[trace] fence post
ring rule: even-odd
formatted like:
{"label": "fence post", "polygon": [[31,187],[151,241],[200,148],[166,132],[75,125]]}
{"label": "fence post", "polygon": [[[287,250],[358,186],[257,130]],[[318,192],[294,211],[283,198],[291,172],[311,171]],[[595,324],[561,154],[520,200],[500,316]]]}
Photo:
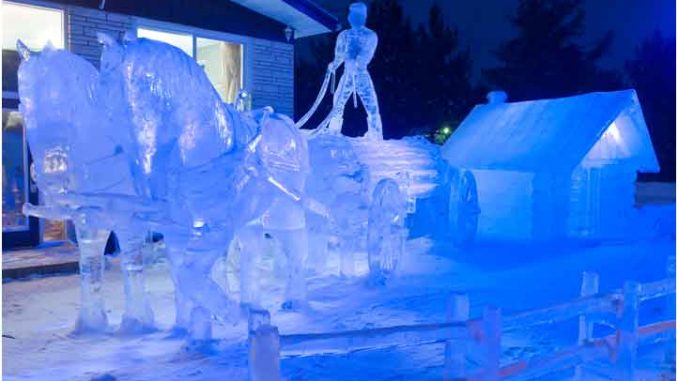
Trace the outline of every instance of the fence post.
{"label": "fence post", "polygon": [[[443,379],[446,381],[464,379],[465,375],[466,339],[459,340],[447,340],[445,344],[445,359]],[[466,322],[469,318],[470,310],[470,306],[468,294],[464,293],[454,293],[448,296],[446,307],[446,322]]]}
{"label": "fence post", "polygon": [[634,374],[638,337],[638,324],[639,300],[638,296],[640,288],[640,283],[629,281],[624,284],[623,297],[623,305],[617,329],[616,341],[617,347],[616,370],[617,376],[614,380],[625,381],[630,381],[634,380]]}
{"label": "fence post", "polygon": [[[665,345],[665,362],[675,368],[676,360],[676,348],[675,331],[671,330],[667,335]],[[676,298],[674,294],[671,294],[666,297],[667,306],[667,319],[674,320],[676,319]],[[676,275],[676,256],[669,256],[667,263],[667,278],[672,279],[675,283]]]}
{"label": "fence post", "polygon": [[485,358],[483,366],[482,381],[494,381],[499,380],[501,349],[501,312],[499,308],[489,306],[484,309],[482,327],[483,325],[483,346]]}
{"label": "fence post", "polygon": [[270,314],[265,310],[250,310],[248,323],[249,359],[248,368],[250,381],[278,381],[281,379],[280,368],[280,339],[277,327],[270,325]]}
{"label": "fence post", "polygon": [[[599,292],[599,274],[592,272],[584,272],[583,275],[580,293],[580,297],[586,297],[594,295]],[[593,322],[585,315],[581,315],[579,318],[578,345],[582,345],[591,340],[593,332]],[[581,365],[577,365],[575,368],[575,380],[583,380],[583,370]]]}

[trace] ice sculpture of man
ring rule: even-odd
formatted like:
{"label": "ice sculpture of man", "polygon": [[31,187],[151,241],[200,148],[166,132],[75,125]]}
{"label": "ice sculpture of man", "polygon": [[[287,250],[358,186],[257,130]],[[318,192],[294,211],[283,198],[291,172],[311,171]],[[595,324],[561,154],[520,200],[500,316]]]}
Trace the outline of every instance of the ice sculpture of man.
{"label": "ice sculpture of man", "polygon": [[361,2],[355,2],[350,5],[348,18],[351,28],[340,33],[336,41],[335,58],[329,65],[327,69],[333,72],[344,62],[344,72],[339,82],[338,88],[334,95],[334,102],[333,115],[329,125],[329,131],[338,134],[342,129],[344,108],[346,103],[352,95],[357,103],[356,95],[360,97],[367,114],[367,123],[368,127],[367,136],[373,139],[383,139],[382,126],[377,97],[372,80],[367,68],[373,57],[378,43],[378,38],[376,33],[365,26],[367,15],[367,6]]}

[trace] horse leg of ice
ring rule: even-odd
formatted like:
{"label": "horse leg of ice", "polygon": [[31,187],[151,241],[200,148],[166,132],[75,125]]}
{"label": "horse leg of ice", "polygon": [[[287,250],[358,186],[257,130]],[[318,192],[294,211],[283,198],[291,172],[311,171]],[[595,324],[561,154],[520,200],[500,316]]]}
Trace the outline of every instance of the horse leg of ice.
{"label": "horse leg of ice", "polygon": [[84,224],[76,224],[76,232],[80,254],[79,262],[81,301],[80,311],[76,326],[75,333],[100,332],[107,330],[108,322],[104,307],[104,303],[102,293],[102,282],[104,267],[104,251],[110,232],[111,231],[105,230],[90,228]]}
{"label": "horse leg of ice", "polygon": [[306,218],[309,247],[308,252],[307,267],[317,273],[324,273],[326,269],[327,263],[329,234],[322,228],[322,224],[326,223],[325,219],[321,219],[320,217],[307,215]]}
{"label": "horse leg of ice", "polygon": [[206,308],[200,307],[196,307],[192,309],[190,317],[190,327],[188,339],[188,347],[193,350],[204,352],[210,352],[212,349],[212,333],[211,314]]}
{"label": "horse leg of ice", "polygon": [[211,279],[211,270],[216,260],[222,255],[228,241],[217,241],[204,236],[211,234],[207,232],[193,237],[189,242],[185,255],[184,262],[178,273],[178,284],[183,294],[191,298],[191,302],[197,307],[204,307],[220,320],[235,323],[239,317],[239,311],[235,303],[231,301],[218,284]]}
{"label": "horse leg of ice", "polygon": [[143,251],[146,244],[146,234],[126,229],[115,231],[118,236],[121,249],[121,264],[124,281],[125,299],[125,310],[120,328],[120,333],[131,334],[136,334],[151,330],[154,323],[153,313],[145,293]]}
{"label": "horse leg of ice", "polygon": [[339,245],[340,259],[340,275],[344,277],[349,277],[354,275],[355,270],[354,261],[354,257],[355,245],[352,244],[352,241],[356,238],[352,237],[341,237]]}
{"label": "horse leg of ice", "polygon": [[263,252],[266,248],[264,239],[263,230],[259,224],[255,226],[246,226],[239,232],[238,236],[242,246],[240,254],[240,304],[243,306],[258,306],[260,302],[259,261]]}
{"label": "horse leg of ice", "polygon": [[327,259],[328,235],[321,232],[318,232],[309,236],[309,249],[308,268],[318,273],[325,273]]}
{"label": "horse leg of ice", "polygon": [[189,331],[190,317],[192,306],[190,299],[183,293],[182,289],[179,285],[179,272],[181,271],[183,264],[183,258],[186,248],[185,243],[179,242],[175,242],[166,238],[168,261],[169,259],[171,277],[174,285],[175,307],[175,323],[174,330],[180,332],[185,332]]}
{"label": "horse leg of ice", "polygon": [[308,239],[305,227],[299,229],[287,230],[276,230],[273,234],[279,240],[287,258],[288,270],[288,276],[285,294],[285,301],[283,304],[283,309],[294,309],[306,303],[306,286],[304,268],[304,261],[306,260],[308,252]]}

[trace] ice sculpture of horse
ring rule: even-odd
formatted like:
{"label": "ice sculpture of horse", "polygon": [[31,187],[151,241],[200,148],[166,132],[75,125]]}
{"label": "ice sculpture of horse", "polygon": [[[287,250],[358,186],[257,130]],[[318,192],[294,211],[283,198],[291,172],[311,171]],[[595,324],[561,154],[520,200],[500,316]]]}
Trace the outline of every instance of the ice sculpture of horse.
{"label": "ice sculpture of horse", "polygon": [[[111,203],[106,211],[88,195],[115,195],[122,198],[134,198],[138,196],[130,164],[130,145],[126,143],[123,126],[125,122],[120,115],[106,114],[100,106],[100,90],[97,71],[92,65],[80,57],[64,50],[57,50],[48,44],[40,54],[32,53],[20,40],[17,45],[22,61],[18,73],[21,112],[25,120],[27,137],[34,161],[34,174],[42,196],[42,206],[25,205],[25,211],[36,216],[55,219],[72,219],[75,225],[80,251],[81,306],[75,332],[103,331],[108,326],[101,290],[104,248],[111,230],[115,230],[120,240],[126,293],[136,289],[135,285],[141,282],[143,232],[135,231],[131,210],[115,213],[118,208]],[[126,331],[152,326],[153,318],[142,293],[138,298],[127,298],[137,303],[127,303],[121,330]]]}
{"label": "ice sculpture of horse", "polygon": [[[292,218],[295,224],[286,242],[299,242],[289,238],[304,230],[302,193],[308,167],[307,146],[289,118],[264,109],[250,114],[239,113],[231,106],[223,103],[201,68],[181,50],[160,42],[131,37],[121,44],[104,35],[99,36],[105,47],[102,56],[102,77],[109,83],[122,87],[123,99],[121,105],[127,107],[132,121],[132,133],[136,147],[136,156],[141,168],[140,178],[145,194],[153,200],[168,200],[173,220],[179,225],[165,235],[177,285],[177,305],[192,305],[196,308],[178,308],[178,313],[190,310],[201,317],[209,313],[225,320],[232,318],[232,305],[209,275],[212,265],[222,254],[235,233],[257,220],[283,228],[291,221],[280,221],[280,217]],[[302,268],[305,246],[286,249],[290,274],[286,296],[289,305],[305,298]],[[245,284],[254,277],[246,275],[252,266],[243,266],[241,278]],[[194,317],[177,315],[177,325],[183,326]]]}
{"label": "ice sculpture of horse", "polygon": [[[257,219],[282,222],[277,218],[304,203],[300,196],[308,166],[305,142],[299,135],[290,119],[266,110],[241,115],[219,101],[218,96],[195,63],[165,44],[141,40],[129,41],[124,47],[104,38],[103,75],[98,76],[93,66],[71,53],[48,47],[42,54],[31,54],[21,43],[20,94],[31,148],[36,159],[36,177],[47,207],[26,207],[31,214],[47,218],[73,218],[77,227],[81,253],[82,305],[78,325],[82,330],[103,330],[107,322],[100,291],[103,268],[103,248],[110,230],[114,229],[121,240],[125,276],[126,309],[121,330],[137,332],[152,326],[152,313],[145,298],[141,246],[149,222],[165,234],[169,249],[177,302],[177,327],[187,328],[190,320],[209,320],[210,313],[225,320],[234,317],[231,302],[207,275],[216,257],[222,253],[236,230]],[[288,250],[291,275],[287,295],[301,299],[305,296],[300,253]],[[174,63],[173,67],[158,65],[160,61]],[[165,208],[158,218],[157,205]],[[176,74],[175,87],[168,86]],[[244,281],[257,277],[242,275]],[[199,84],[190,88],[181,83]],[[206,102],[190,102],[195,97]]]}

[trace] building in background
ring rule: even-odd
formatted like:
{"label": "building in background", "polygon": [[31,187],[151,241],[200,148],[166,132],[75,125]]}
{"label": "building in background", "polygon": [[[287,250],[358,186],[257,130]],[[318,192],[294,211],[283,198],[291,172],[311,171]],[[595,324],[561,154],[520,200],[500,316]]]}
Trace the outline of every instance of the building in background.
{"label": "building in background", "polygon": [[96,38],[96,32],[103,32],[119,39],[126,32],[132,30],[139,36],[163,41],[178,47],[200,64],[224,101],[233,102],[239,90],[244,89],[251,93],[252,107],[272,106],[277,112],[292,115],[294,108],[294,38],[315,35],[336,30],[339,20],[309,0],[88,0],[57,0],[49,1],[13,0],[2,3],[2,125],[3,147],[2,170],[3,182],[3,249],[34,246],[43,241],[66,239],[65,224],[61,221],[41,221],[25,217],[20,211],[25,202],[39,203],[39,191],[30,180],[30,149],[27,145],[21,116],[18,112],[17,71],[20,60],[16,50],[16,39],[24,41],[32,50],[39,51],[49,40],[55,47],[67,49],[83,57],[98,67],[101,47]]}
{"label": "building in background", "polygon": [[492,240],[541,241],[557,239],[620,239],[627,235],[637,220],[634,195],[637,172],[656,173],[660,170],[636,92],[632,90],[591,93],[563,98],[505,103],[506,95],[499,97],[488,96],[489,103],[476,106],[442,147],[442,156],[454,167],[471,171],[475,179],[479,206],[478,238]]}

